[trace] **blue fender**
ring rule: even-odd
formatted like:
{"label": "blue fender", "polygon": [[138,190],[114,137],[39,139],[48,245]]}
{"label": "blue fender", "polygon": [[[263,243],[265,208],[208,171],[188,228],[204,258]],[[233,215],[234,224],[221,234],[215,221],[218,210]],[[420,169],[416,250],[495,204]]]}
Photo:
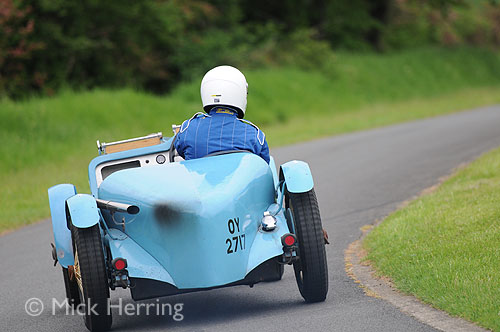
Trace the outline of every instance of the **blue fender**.
{"label": "blue fender", "polygon": [[52,225],[56,249],[58,260],[62,267],[66,268],[70,265],[73,265],[74,261],[73,250],[71,236],[71,231],[67,228],[67,223],[65,205],[66,200],[76,194],[75,186],[71,184],[59,184],[48,189],[49,202],[52,221]]}
{"label": "blue fender", "polygon": [[93,196],[86,194],[78,194],[69,198],[66,202],[71,219],[73,225],[78,228],[88,228],[93,226],[99,223],[100,217],[99,212],[95,198]]}
{"label": "blue fender", "polygon": [[280,170],[280,178],[285,180],[285,183],[288,191],[292,193],[301,193],[309,191],[314,188],[314,184],[311,172],[309,166],[306,162],[294,160],[281,165]]}

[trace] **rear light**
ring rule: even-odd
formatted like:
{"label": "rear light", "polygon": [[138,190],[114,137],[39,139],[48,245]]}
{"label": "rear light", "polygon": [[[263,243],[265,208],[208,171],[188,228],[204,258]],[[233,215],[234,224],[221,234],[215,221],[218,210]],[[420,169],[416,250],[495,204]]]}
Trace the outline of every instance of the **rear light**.
{"label": "rear light", "polygon": [[112,261],[112,265],[114,269],[120,271],[125,269],[126,267],[127,269],[127,260],[122,258],[116,258]]}
{"label": "rear light", "polygon": [[290,233],[286,233],[288,234],[283,235],[281,239],[283,246],[287,247],[291,247],[295,245],[297,243],[297,239],[295,235]]}

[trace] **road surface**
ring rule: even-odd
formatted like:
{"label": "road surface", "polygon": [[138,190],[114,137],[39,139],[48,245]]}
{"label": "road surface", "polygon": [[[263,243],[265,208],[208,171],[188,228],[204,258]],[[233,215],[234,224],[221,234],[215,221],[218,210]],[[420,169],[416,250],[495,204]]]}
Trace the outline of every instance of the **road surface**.
{"label": "road surface", "polygon": [[[439,177],[450,173],[452,169],[462,163],[470,161],[487,151],[500,145],[500,106],[496,106],[361,132],[323,139],[272,150],[278,164],[291,159],[300,159],[308,162],[313,172],[324,226],[328,231],[331,243],[327,248],[329,275],[329,292],[326,302],[317,304],[305,304],[298,291],[291,267],[287,267],[282,282],[257,284],[253,289],[243,286],[162,298],[158,301],[166,310],[165,315],[145,314],[145,310],[130,316],[118,314],[114,308],[113,331],[330,331],[435,331],[432,328],[404,314],[383,300],[365,296],[363,292],[344,272],[344,251],[349,243],[359,238],[361,227],[387,215],[401,203],[437,182]],[[53,268],[49,242],[53,242],[50,221],[45,221],[0,237],[0,331],[31,331],[46,332],[86,331],[82,318],[76,315],[66,315],[64,308],[52,307],[54,296],[59,303],[64,300],[64,286],[60,267]],[[31,317],[25,311],[25,302],[31,298],[40,298],[45,305],[41,316]],[[122,296],[122,305],[133,302],[126,290],[112,292],[113,303],[118,304]],[[168,311],[168,307],[182,302],[181,321],[175,321]],[[156,303],[155,299],[143,303]]]}

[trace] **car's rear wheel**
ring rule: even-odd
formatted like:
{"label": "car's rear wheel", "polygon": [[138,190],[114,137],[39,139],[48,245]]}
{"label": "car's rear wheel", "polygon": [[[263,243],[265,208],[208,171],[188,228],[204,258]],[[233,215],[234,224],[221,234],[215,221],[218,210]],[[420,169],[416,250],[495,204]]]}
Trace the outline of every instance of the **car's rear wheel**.
{"label": "car's rear wheel", "polygon": [[328,273],[326,257],[325,245],[319,208],[314,189],[304,193],[286,193],[286,203],[289,226],[290,230],[294,232],[298,239],[299,253],[299,259],[293,263],[295,275],[300,292],[306,302],[319,302],[325,300],[328,290]]}
{"label": "car's rear wheel", "polygon": [[110,297],[102,244],[99,226],[95,225],[91,228],[79,228],[73,227],[73,236],[75,252],[75,258],[74,273],[78,286],[81,302],[85,304],[85,309],[84,318],[86,326],[90,331],[106,331],[110,329],[112,322],[111,312],[108,307]]}
{"label": "car's rear wheel", "polygon": [[66,297],[69,305],[77,307],[81,302],[80,303],[80,298],[78,284],[74,276],[73,267],[72,265],[71,267],[67,268],[62,268],[64,282],[65,284]]}

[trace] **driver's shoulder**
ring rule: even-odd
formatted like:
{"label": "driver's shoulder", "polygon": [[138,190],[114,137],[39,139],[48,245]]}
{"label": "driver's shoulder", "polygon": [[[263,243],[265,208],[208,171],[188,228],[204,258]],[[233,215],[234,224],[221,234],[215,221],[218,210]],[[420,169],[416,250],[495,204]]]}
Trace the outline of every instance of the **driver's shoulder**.
{"label": "driver's shoulder", "polygon": [[264,145],[265,141],[265,134],[258,126],[251,122],[247,120],[243,119],[238,119],[238,120],[246,125],[250,126],[255,132],[255,137],[260,144],[260,145]]}
{"label": "driver's shoulder", "polygon": [[189,127],[192,122],[196,122],[198,120],[206,118],[211,116],[203,112],[197,112],[189,119],[185,120],[182,124],[180,129],[180,133],[184,133]]}

